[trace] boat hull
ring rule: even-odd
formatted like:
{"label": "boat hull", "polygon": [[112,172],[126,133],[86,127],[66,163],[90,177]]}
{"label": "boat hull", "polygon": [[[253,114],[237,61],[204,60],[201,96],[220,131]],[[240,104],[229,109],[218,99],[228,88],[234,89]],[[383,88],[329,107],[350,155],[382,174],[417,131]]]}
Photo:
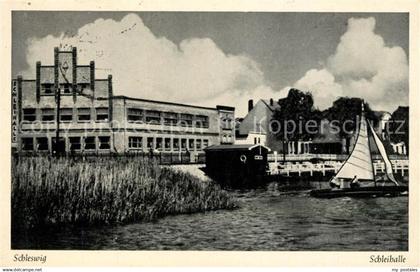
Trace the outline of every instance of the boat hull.
{"label": "boat hull", "polygon": [[402,196],[408,194],[408,186],[379,186],[377,187],[364,187],[354,188],[332,189],[324,189],[314,190],[310,191],[310,196],[318,198],[325,198],[348,197],[389,197]]}

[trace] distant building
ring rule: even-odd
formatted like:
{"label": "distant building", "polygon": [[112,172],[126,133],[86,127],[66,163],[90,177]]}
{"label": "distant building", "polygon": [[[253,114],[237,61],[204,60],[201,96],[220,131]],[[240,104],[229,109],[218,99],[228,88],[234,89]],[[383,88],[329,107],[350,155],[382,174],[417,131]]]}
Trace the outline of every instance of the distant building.
{"label": "distant building", "polygon": [[[249,100],[248,105],[248,113],[243,119],[239,120],[238,124],[236,128],[237,132],[237,144],[256,144],[256,141],[262,141],[265,137],[265,142],[260,142],[273,150],[282,153],[284,149],[286,154],[346,154],[352,150],[355,140],[353,136],[347,139],[341,137],[338,133],[334,132],[331,124],[326,118],[321,121],[322,126],[317,134],[312,138],[306,141],[286,141],[283,148],[283,142],[281,138],[271,133],[269,128],[272,117],[275,110],[280,109],[281,105],[281,101],[274,101],[273,99],[265,100],[261,99],[254,105],[253,100]],[[387,112],[375,112],[380,120],[374,130],[383,138],[386,137],[386,131],[387,123],[391,115]]]}
{"label": "distant building", "polygon": [[398,143],[391,143],[392,148],[395,154],[403,155],[407,155],[407,150],[406,146],[404,142],[400,142]]}
{"label": "distant building", "polygon": [[273,114],[276,109],[280,109],[281,106],[278,101],[274,101],[273,99],[265,100],[260,99],[254,106],[253,100],[249,100],[248,105],[248,113],[242,120],[237,128],[237,139],[236,143],[241,144],[258,144],[254,141],[261,141],[265,140],[265,142],[261,142],[261,144],[265,145],[274,151],[278,151],[279,153],[283,153],[283,149],[289,154],[329,153],[330,152],[337,153],[337,152],[341,153],[342,147],[341,148],[342,143],[341,139],[334,138],[329,129],[325,129],[323,130],[326,135],[319,135],[308,141],[288,141],[283,143],[282,139],[270,132],[270,122],[272,119]]}
{"label": "distant building", "polygon": [[387,125],[390,119],[391,119],[391,115],[389,112],[383,111],[374,111],[375,116],[378,118],[378,123],[376,127],[375,125],[375,130],[380,137],[384,140],[388,138],[387,129]]}
{"label": "distant building", "polygon": [[282,142],[276,138],[276,136],[271,133],[269,128],[273,113],[276,109],[280,107],[279,102],[272,99],[268,100],[264,100],[260,99],[254,106],[253,100],[249,100],[248,105],[248,112],[247,114],[240,123],[237,129],[237,138],[239,141],[238,143],[256,144],[255,141],[264,141],[265,143],[260,142],[274,150],[278,151],[282,150]]}
{"label": "distant building", "polygon": [[[77,63],[77,48],[67,51],[61,51],[55,47],[53,65],[43,65],[37,61],[35,79],[25,79],[20,76],[12,80],[12,149],[21,152],[52,153],[56,146],[58,151],[71,153],[144,152],[156,151],[168,153],[188,152],[193,153],[204,153],[203,149],[209,145],[233,144],[235,140],[234,108],[226,106],[205,107],[119,96],[114,96],[113,84],[111,74],[106,78],[97,78],[95,74],[95,62],[91,61],[88,66]],[[57,101],[56,90],[61,92],[59,120],[57,125]],[[59,123],[59,139],[56,145],[56,131]]]}
{"label": "distant building", "polygon": [[321,122],[321,126],[318,134],[312,139],[308,142],[309,148],[309,153],[316,154],[340,154],[347,153],[346,144],[345,139],[341,138],[338,133],[333,132],[333,128],[331,124],[328,120],[324,119]]}
{"label": "distant building", "polygon": [[247,135],[243,137],[237,136],[235,140],[235,144],[257,144],[266,145],[266,134],[261,132],[256,132],[250,131]]}

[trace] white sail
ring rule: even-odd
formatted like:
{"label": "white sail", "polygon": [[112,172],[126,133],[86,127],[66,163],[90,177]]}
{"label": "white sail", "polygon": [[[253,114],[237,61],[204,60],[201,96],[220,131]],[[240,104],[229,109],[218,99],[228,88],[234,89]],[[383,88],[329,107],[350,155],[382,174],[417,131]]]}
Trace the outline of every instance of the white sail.
{"label": "white sail", "polygon": [[363,112],[362,113],[359,129],[356,142],[352,151],[348,159],[344,163],[332,181],[337,184],[336,178],[352,179],[356,176],[360,181],[360,179],[369,180],[374,180],[374,175],[371,154],[369,146],[368,131],[366,119]]}
{"label": "white sail", "polygon": [[384,146],[382,142],[375,132],[369,122],[369,126],[374,139],[376,145],[385,164],[385,167],[386,173],[389,179],[397,185],[399,185],[399,184],[396,180],[393,175],[392,166],[387,154]]}

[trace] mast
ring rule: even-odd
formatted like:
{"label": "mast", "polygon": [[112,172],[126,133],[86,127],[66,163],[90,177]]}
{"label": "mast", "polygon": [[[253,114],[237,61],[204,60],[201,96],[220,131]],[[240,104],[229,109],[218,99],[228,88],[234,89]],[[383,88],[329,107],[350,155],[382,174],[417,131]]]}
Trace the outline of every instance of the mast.
{"label": "mast", "polygon": [[[374,167],[372,158],[372,154],[370,145],[369,130],[367,131],[368,141],[369,155],[371,159],[371,167],[373,174],[374,172]],[[366,119],[364,109],[364,100],[362,100],[362,117]],[[373,175],[374,187],[377,187],[377,184],[375,175]],[[368,121],[366,121],[367,125],[371,128],[371,127]]]}
{"label": "mast", "polygon": [[352,179],[356,176],[360,180],[374,180],[374,174],[373,167],[372,158],[369,146],[368,127],[365,116],[364,111],[364,107],[362,104],[362,112],[359,124],[359,128],[355,134],[356,136],[356,140],[352,150],[350,154],[337,173],[330,181],[336,184],[335,178],[348,179]]}

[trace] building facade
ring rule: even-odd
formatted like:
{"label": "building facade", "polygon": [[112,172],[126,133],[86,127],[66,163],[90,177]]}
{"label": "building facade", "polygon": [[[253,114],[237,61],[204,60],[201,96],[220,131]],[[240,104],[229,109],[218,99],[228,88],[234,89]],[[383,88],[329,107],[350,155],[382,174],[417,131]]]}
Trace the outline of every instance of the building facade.
{"label": "building facade", "polygon": [[280,107],[279,102],[272,99],[268,100],[259,99],[255,105],[252,99],[248,101],[248,111],[247,115],[243,118],[237,128],[237,134],[238,144],[246,143],[253,144],[257,144],[259,140],[261,143],[276,151],[282,151],[283,147],[282,142],[271,132],[270,127],[270,122],[272,119],[273,112]]}
{"label": "building facade", "polygon": [[236,136],[235,144],[241,145],[244,144],[254,144],[266,145],[266,134],[261,132],[255,132],[251,131],[245,136],[241,137]]}
{"label": "building facade", "polygon": [[216,144],[233,144],[235,139],[234,118],[234,107],[218,106],[212,108],[134,98],[113,95],[112,75],[104,79],[95,77],[95,62],[91,61],[88,65],[78,65],[77,60],[77,48],[68,51],[64,51],[54,48],[54,65],[43,65],[37,61],[35,79],[25,79],[20,76],[12,80],[12,148],[19,152],[51,153],[56,151],[71,153],[88,153],[163,152],[174,153],[179,152],[200,153],[205,147]]}
{"label": "building facade", "polygon": [[[280,109],[283,98],[277,101],[273,99],[265,100],[260,98],[254,106],[253,100],[249,100],[248,105],[248,113],[237,126],[237,139],[236,143],[239,144],[246,143],[251,144],[255,144],[259,141],[264,141],[264,144],[272,150],[280,153],[293,154],[317,154],[324,153],[339,154],[348,152],[344,149],[346,144],[344,140],[340,138],[338,134],[332,134],[330,124],[327,120],[323,120],[320,132],[311,139],[306,141],[287,141],[283,142],[281,138],[272,133],[270,129],[270,123],[272,120],[274,111]],[[350,146],[354,140],[350,139]],[[264,137],[256,137],[260,135]]]}

